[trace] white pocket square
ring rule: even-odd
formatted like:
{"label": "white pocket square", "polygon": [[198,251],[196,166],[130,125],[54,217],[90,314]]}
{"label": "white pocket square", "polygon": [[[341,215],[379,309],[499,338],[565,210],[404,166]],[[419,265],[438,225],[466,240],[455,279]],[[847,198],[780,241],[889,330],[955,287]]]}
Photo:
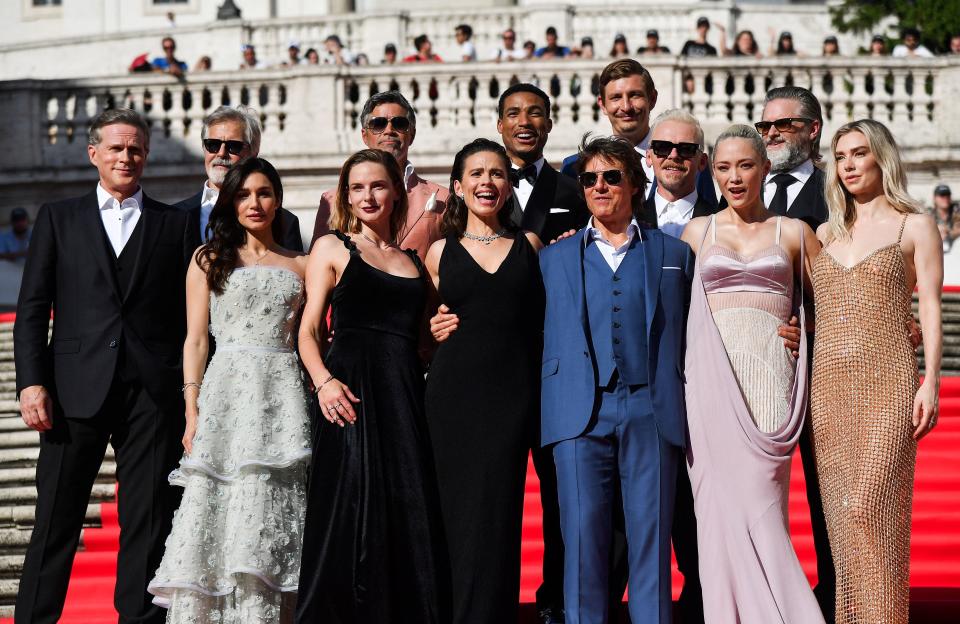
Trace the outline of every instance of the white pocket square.
{"label": "white pocket square", "polygon": [[664,270],[681,270],[681,267],[677,266],[665,266],[661,268]]}
{"label": "white pocket square", "polygon": [[550,208],[548,212],[552,214],[557,213],[568,213],[569,211],[568,209],[562,208]]}

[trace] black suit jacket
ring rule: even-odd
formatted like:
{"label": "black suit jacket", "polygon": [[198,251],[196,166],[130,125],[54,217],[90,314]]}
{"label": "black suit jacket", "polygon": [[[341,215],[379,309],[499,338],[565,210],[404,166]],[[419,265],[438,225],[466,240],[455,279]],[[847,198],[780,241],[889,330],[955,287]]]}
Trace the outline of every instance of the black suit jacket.
{"label": "black suit jacket", "polygon": [[[702,216],[708,216],[718,211],[720,209],[698,194],[691,219]],[[644,202],[643,219],[647,225],[653,228],[658,228],[658,221],[655,201],[654,197],[650,197]]]}
{"label": "black suit jacket", "polygon": [[[802,188],[797,196],[784,215],[803,220],[816,232],[817,228],[828,220],[829,214],[824,195],[825,173],[814,166],[814,171]],[[725,198],[721,198],[719,209],[725,208],[727,203]]]}
{"label": "black suit jacket", "polygon": [[545,161],[525,207],[520,225],[521,229],[535,233],[545,245],[567,230],[578,230],[585,226],[590,216],[582,193],[576,181],[559,173]]}
{"label": "black suit jacket", "polygon": [[[283,239],[275,241],[286,249],[299,252],[304,252],[298,217],[285,208],[280,208],[278,216],[281,220],[280,225]],[[173,205],[176,207],[189,212],[197,231],[196,240],[198,247],[201,243],[202,237],[199,228],[200,211],[202,198],[202,191]]]}
{"label": "black suit jacket", "polygon": [[[185,274],[193,248],[188,214],[144,196],[140,219],[143,230],[129,289],[122,296],[101,219],[96,190],[84,196],[42,206],[36,220],[21,285],[14,332],[17,393],[31,385],[44,385],[68,418],[90,418],[98,412],[113,382],[121,347],[132,360],[144,387],[159,408],[182,415],[182,381],[181,354],[186,332],[185,303]],[[53,336],[49,342],[46,334],[53,309]]]}

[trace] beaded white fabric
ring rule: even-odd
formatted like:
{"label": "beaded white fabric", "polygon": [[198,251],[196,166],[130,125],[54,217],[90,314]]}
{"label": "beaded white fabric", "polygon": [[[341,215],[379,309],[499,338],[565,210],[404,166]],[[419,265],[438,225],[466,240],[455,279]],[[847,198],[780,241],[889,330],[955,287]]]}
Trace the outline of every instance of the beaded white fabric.
{"label": "beaded white fabric", "polygon": [[211,330],[216,340],[216,351],[206,371],[199,396],[199,419],[191,455],[184,454],[179,468],[170,474],[170,483],[184,487],[183,500],[175,516],[162,562],[148,588],[157,604],[168,608],[167,623],[223,623],[292,622],[299,576],[311,434],[307,395],[299,361],[292,347],[304,297],[303,283],[297,274],[279,267],[247,267],[234,270],[222,295],[211,294],[210,312]]}

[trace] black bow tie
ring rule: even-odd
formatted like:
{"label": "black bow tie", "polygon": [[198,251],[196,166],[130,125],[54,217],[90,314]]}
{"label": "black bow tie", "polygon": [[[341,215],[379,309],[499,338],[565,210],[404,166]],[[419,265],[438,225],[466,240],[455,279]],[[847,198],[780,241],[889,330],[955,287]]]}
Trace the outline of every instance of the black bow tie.
{"label": "black bow tie", "polygon": [[510,173],[510,177],[512,184],[515,188],[519,186],[519,181],[522,179],[526,180],[532,187],[535,183],[537,178],[537,170],[535,165],[528,165],[520,169],[511,169]]}

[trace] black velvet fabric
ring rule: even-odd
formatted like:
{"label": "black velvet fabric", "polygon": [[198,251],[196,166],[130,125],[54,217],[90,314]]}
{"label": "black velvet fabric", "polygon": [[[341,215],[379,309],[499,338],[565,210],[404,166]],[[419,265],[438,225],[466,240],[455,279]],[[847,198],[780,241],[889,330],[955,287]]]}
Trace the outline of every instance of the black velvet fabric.
{"label": "black velvet fabric", "polygon": [[[448,622],[448,573],[444,571],[439,510],[423,410],[423,371],[416,351],[426,294],[422,266],[420,279],[392,276],[365,263],[352,243],[344,240],[352,256],[332,296],[334,340],[325,359],[328,370],[361,400],[355,407],[358,422],[341,428],[320,417],[315,441],[304,540],[297,617],[298,624],[428,624]],[[420,266],[414,253],[409,257]]]}

